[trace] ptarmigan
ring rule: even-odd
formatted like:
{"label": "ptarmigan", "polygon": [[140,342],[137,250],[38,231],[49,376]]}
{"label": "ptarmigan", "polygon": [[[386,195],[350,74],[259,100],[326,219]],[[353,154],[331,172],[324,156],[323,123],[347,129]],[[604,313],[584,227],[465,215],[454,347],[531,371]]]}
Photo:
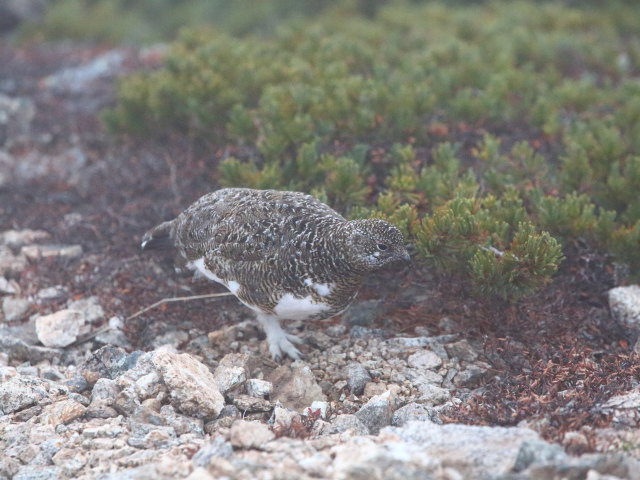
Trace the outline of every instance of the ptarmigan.
{"label": "ptarmigan", "polygon": [[171,242],[187,262],[187,266],[224,285],[243,303],[257,313],[257,318],[266,334],[270,352],[277,360],[284,353],[296,360],[301,354],[292,343],[303,343],[298,337],[288,334],[281,328],[279,320],[326,319],[341,313],[353,302],[364,276],[394,261],[410,259],[401,232],[388,222],[377,219],[347,221],[338,213],[312,196],[297,192],[235,188],[226,188],[204,195],[173,220],[162,223],[144,234],[142,248],[147,249]]}

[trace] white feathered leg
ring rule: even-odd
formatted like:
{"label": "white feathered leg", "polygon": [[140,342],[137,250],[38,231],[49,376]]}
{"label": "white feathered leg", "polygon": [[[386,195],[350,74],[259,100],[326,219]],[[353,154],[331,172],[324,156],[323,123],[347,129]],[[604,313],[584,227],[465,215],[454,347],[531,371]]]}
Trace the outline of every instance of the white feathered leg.
{"label": "white feathered leg", "polygon": [[275,360],[280,360],[284,353],[294,360],[302,358],[302,353],[292,343],[300,344],[305,342],[295,335],[287,334],[281,327],[277,318],[266,314],[258,313],[257,318],[266,335],[270,353]]}

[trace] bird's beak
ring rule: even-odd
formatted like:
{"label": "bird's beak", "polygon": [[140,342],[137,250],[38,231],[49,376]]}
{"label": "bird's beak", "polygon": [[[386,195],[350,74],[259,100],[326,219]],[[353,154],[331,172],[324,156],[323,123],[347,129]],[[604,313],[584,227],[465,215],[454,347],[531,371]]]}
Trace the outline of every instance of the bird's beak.
{"label": "bird's beak", "polygon": [[407,250],[405,249],[402,253],[399,259],[402,261],[408,262],[411,261],[411,258]]}

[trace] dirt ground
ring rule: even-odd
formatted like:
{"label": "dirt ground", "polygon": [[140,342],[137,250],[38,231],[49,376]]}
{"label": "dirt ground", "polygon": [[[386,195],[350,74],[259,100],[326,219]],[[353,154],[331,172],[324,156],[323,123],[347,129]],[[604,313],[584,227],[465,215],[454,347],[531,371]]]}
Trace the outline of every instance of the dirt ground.
{"label": "dirt ground", "polygon": [[[162,298],[225,291],[222,287],[174,273],[171,254],[141,253],[138,240],[147,229],[175,215],[200,196],[216,188],[216,163],[228,151],[225,145],[199,145],[186,138],[165,138],[154,142],[107,135],[100,122],[100,110],[114,101],[117,75],[104,75],[76,91],[49,88],[44,80],[65,68],[81,65],[105,52],[98,49],[72,46],[17,48],[0,44],[0,93],[33,100],[36,112],[27,140],[8,147],[15,159],[66,155],[72,148],[81,150],[85,163],[77,170],[16,180],[0,188],[0,230],[33,228],[50,231],[56,244],[81,244],[85,252],[79,260],[45,259],[31,263],[19,279],[29,295],[48,285],[66,284],[73,297],[99,296],[108,318],[115,315],[125,318]],[[561,442],[565,432],[579,430],[589,438],[590,428],[606,426],[611,419],[594,408],[615,394],[627,391],[637,385],[640,370],[628,344],[612,322],[606,299],[606,291],[614,286],[614,272],[609,260],[578,244],[567,246],[571,251],[552,284],[537,294],[514,305],[473,299],[458,279],[435,277],[416,259],[411,266],[384,271],[367,281],[360,299],[385,298],[385,315],[373,325],[397,332],[412,333],[419,326],[434,334],[460,332],[483,352],[493,372],[450,417],[450,421],[487,425],[514,425],[525,420],[548,439]],[[174,329],[199,327],[210,331],[251,315],[231,296],[221,300],[167,304],[128,323],[125,330],[135,348],[147,349],[155,336]],[[121,74],[137,68],[153,66],[153,61],[132,51],[121,51],[124,60],[116,73]],[[323,329],[323,323],[314,323],[306,329]],[[587,451],[596,447],[592,444],[579,447]]]}

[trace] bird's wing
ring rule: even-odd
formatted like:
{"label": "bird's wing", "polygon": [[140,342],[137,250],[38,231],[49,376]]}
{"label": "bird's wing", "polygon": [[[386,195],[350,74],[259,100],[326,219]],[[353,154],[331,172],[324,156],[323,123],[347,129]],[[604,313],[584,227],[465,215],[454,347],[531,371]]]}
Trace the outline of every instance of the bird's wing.
{"label": "bird's wing", "polygon": [[214,256],[233,261],[262,261],[272,257],[295,241],[296,233],[303,229],[303,224],[319,217],[329,217],[344,220],[339,214],[326,205],[309,196],[290,192],[236,190],[238,194],[234,196],[236,189],[226,189],[206,195],[182,213],[176,220],[175,243],[188,260]]}

